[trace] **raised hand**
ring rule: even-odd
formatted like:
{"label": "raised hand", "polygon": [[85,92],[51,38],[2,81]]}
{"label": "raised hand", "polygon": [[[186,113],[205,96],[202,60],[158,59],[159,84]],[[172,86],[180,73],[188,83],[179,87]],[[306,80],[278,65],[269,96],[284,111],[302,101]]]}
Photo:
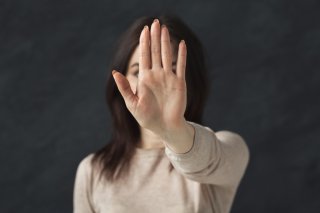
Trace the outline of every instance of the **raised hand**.
{"label": "raised hand", "polygon": [[112,71],[113,76],[117,86],[123,98],[128,109],[140,125],[140,126],[160,134],[169,130],[176,129],[185,124],[184,113],[186,109],[187,93],[185,77],[185,73],[187,50],[185,42],[182,40],[178,46],[178,53],[176,67],[176,75],[173,71],[172,66],[172,52],[169,33],[167,27],[163,25],[160,29],[160,22],[156,19],[151,26],[151,31],[146,25],[140,34],[139,49],[139,74],[136,93],[134,94],[127,79],[120,72]]}

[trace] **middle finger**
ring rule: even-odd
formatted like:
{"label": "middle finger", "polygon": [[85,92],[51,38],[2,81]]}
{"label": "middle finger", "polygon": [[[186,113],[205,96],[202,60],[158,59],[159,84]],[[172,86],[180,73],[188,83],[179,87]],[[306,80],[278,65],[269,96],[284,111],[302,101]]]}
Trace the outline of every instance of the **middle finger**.
{"label": "middle finger", "polygon": [[155,19],[151,26],[151,52],[152,68],[160,68],[161,66],[161,54],[160,35],[160,24],[158,19]]}

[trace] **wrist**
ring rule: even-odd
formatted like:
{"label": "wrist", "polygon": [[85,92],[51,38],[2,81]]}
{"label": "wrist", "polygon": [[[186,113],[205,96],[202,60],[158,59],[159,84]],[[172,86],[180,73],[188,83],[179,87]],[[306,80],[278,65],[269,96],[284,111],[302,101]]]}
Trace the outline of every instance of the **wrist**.
{"label": "wrist", "polygon": [[180,121],[182,122],[174,128],[167,131],[160,135],[163,138],[165,145],[173,151],[177,153],[185,153],[189,151],[193,146],[194,140],[195,130],[193,126],[184,119],[184,121]]}

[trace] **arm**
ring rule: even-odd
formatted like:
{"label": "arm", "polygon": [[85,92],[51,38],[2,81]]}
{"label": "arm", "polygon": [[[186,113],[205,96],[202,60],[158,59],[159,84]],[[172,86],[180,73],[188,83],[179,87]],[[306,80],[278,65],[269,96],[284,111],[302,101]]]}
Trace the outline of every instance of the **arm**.
{"label": "arm", "polygon": [[89,155],[80,162],[77,169],[74,186],[73,199],[73,213],[94,213],[94,210],[91,199],[91,187],[90,183],[91,183],[90,175],[91,167],[90,163],[91,155]]}
{"label": "arm", "polygon": [[[249,159],[249,150],[243,138],[236,133],[229,131],[220,131],[216,133],[211,129],[209,127],[203,126],[193,122],[186,121],[194,127],[195,131],[193,143],[191,149],[185,149],[189,151],[182,153],[177,152],[178,148],[174,150],[175,145],[173,141],[165,143],[166,147],[165,152],[175,169],[187,178],[198,182],[218,185],[231,186],[237,186],[242,178],[246,169]],[[170,136],[170,138],[178,138],[182,136]],[[186,132],[185,135],[189,135],[191,134]],[[181,145],[176,145],[176,147],[181,147]],[[190,144],[185,145],[190,147]]]}

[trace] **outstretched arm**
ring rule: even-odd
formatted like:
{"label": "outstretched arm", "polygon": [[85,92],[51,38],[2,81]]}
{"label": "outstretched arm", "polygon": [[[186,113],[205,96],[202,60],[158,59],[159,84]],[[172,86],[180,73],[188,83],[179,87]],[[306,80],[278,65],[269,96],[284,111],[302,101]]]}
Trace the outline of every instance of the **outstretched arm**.
{"label": "outstretched arm", "polygon": [[[244,139],[238,134],[227,130],[215,132],[210,128],[193,122],[187,121],[187,123],[195,128],[195,134],[193,140],[193,144],[190,150],[185,153],[178,153],[167,145],[165,151],[169,159],[177,171],[179,172],[187,178],[198,182],[217,185],[232,188],[236,188],[239,184],[243,176],[248,164],[250,155],[248,147]],[[181,136],[172,134],[171,138],[178,138]]]}

